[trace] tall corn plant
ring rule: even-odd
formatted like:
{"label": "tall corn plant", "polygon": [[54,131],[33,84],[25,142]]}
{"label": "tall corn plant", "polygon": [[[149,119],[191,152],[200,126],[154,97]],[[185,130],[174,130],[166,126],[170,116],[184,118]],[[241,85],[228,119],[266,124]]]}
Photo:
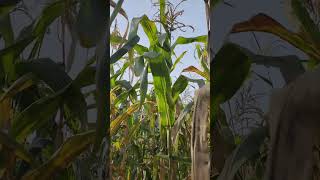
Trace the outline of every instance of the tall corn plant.
{"label": "tall corn plant", "polygon": [[[150,20],[146,15],[132,19],[128,37],[128,41],[120,36],[112,36],[111,43],[120,43],[125,42],[130,45],[140,39],[137,37],[138,28],[141,27],[148,38],[150,46],[148,47],[138,44],[129,47],[125,45],[121,47],[123,54],[114,53],[113,57],[119,57],[111,63],[121,63],[122,67],[112,75],[111,82],[112,87],[111,96],[114,96],[114,102],[111,106],[114,118],[111,124],[111,129],[120,129],[124,128],[127,130],[117,133],[124,134],[125,138],[118,138],[114,130],[115,141],[114,146],[122,155],[122,160],[114,163],[119,165],[114,168],[115,176],[147,178],[159,179],[166,178],[175,179],[179,177],[187,177],[179,175],[177,168],[182,167],[189,163],[188,158],[190,154],[184,154],[185,158],[179,158],[179,151],[175,144],[180,144],[177,137],[183,122],[182,121],[191,109],[192,104],[186,105],[181,113],[181,101],[179,96],[185,89],[188,85],[189,79],[181,74],[173,84],[170,75],[179,62],[183,60],[184,52],[173,61],[172,58],[175,54],[174,50],[178,45],[187,44],[195,42],[206,42],[207,36],[201,36],[192,38],[178,37],[173,43],[171,35],[173,29],[175,28],[172,22],[174,15],[169,2],[163,1],[159,1],[159,18],[154,21]],[[135,84],[131,85],[129,81],[122,79],[124,73],[127,68],[132,69],[138,80]],[[184,69],[185,72],[194,72],[199,74],[209,81],[209,78],[207,73],[192,66]],[[149,136],[156,139],[143,145],[133,138],[143,138],[147,140]],[[129,164],[123,164],[128,159],[141,159],[141,162],[135,162],[136,166],[146,166],[139,168]],[[141,154],[135,158],[131,157],[132,151]],[[149,73],[150,73],[153,81],[149,83]],[[151,160],[144,160],[143,157],[151,158]],[[118,62],[121,58],[126,60],[123,62]],[[146,127],[146,121],[151,123]],[[161,32],[158,27],[162,28],[164,32]],[[140,95],[137,99],[137,91]],[[124,153],[126,150],[131,152]],[[126,52],[127,56],[123,57]],[[126,147],[130,145],[134,147]],[[147,92],[152,89],[150,93]]]}

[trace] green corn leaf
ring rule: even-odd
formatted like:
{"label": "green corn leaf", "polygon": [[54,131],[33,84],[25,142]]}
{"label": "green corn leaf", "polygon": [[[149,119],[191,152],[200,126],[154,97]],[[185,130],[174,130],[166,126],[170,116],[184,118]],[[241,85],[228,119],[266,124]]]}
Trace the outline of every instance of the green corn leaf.
{"label": "green corn leaf", "polygon": [[135,36],[137,36],[138,29],[140,23],[143,28],[143,29],[149,40],[150,44],[150,46],[154,46],[155,44],[159,43],[158,38],[158,33],[157,28],[154,22],[150,20],[149,19],[146,15],[144,15],[142,16],[137,18],[133,18],[131,22],[130,30],[129,31],[129,35],[128,39],[130,40],[131,39]]}
{"label": "green corn leaf", "polygon": [[188,38],[180,36],[177,39],[171,47],[171,50],[176,49],[174,48],[178,45],[188,44],[196,42],[206,43],[207,41],[207,35],[202,35],[204,36],[200,36]]}
{"label": "green corn leaf", "polygon": [[148,52],[148,48],[139,44],[137,44],[134,46],[134,50],[140,55],[142,55],[146,52]]}
{"label": "green corn leaf", "polygon": [[208,73],[204,72],[193,66],[190,66],[188,67],[184,69],[183,68],[183,72],[192,72],[196,73],[201,76],[207,80],[211,79],[210,78]]}
{"label": "green corn leaf", "polygon": [[138,56],[140,57],[135,58],[134,63],[134,67],[133,69],[135,76],[140,76],[143,71],[143,70],[145,66],[144,60],[143,56]]}
{"label": "green corn leaf", "polygon": [[184,51],[175,61],[172,67],[171,68],[171,72],[175,69],[178,63],[180,62],[187,52],[188,51]]}
{"label": "green corn leaf", "polygon": [[95,131],[87,131],[87,132],[75,135],[67,139],[60,147],[52,156],[49,160],[39,167],[30,171],[22,177],[22,180],[32,180],[49,179],[54,175],[60,170],[68,167],[69,164],[73,161],[82,153],[87,149],[91,146],[89,145],[94,142],[95,135]]}
{"label": "green corn leaf", "polygon": [[159,0],[160,8],[160,19],[161,23],[165,24],[166,22],[166,17],[165,13],[166,9],[166,0]]}
{"label": "green corn leaf", "polygon": [[320,37],[320,32],[318,27],[311,18],[305,6],[303,1],[299,0],[291,0],[292,10],[293,8],[294,13],[298,18],[300,21],[302,25],[302,28],[306,30],[310,35],[311,36],[313,41],[319,45]]}
{"label": "green corn leaf", "polygon": [[105,34],[109,24],[108,19],[110,15],[109,14],[109,1],[101,0],[91,1],[85,0],[81,0],[80,3],[80,8],[76,23],[78,36],[79,36],[80,43],[83,47],[88,48],[90,48],[96,46],[98,42],[102,40]]}
{"label": "green corn leaf", "polygon": [[264,142],[265,137],[266,139],[267,132],[266,128],[262,127],[264,128],[259,128],[254,130],[245,138],[241,144],[237,146],[237,147],[228,158],[223,169],[218,178],[218,180],[233,180],[236,174],[242,165],[244,165],[247,161],[251,159],[260,153],[260,147]]}
{"label": "green corn leaf", "polygon": [[23,146],[15,141],[14,139],[10,137],[5,133],[1,131],[0,132],[0,144],[4,146],[14,152],[15,155],[25,161],[33,165],[35,164],[35,162],[31,154],[25,150]]}
{"label": "green corn leaf", "polygon": [[150,43],[150,47],[152,47],[157,44],[159,43],[158,34],[157,28],[155,23],[153,21],[149,20],[149,18],[145,15],[144,15],[141,20],[140,23],[143,28],[144,31],[148,38]]}
{"label": "green corn leaf", "polygon": [[45,97],[33,103],[20,113],[16,115],[14,117],[12,126],[10,130],[10,134],[17,139],[18,142],[22,142],[28,135],[39,128],[43,127],[53,116],[58,110],[62,102],[63,98],[61,95],[67,88],[66,88],[48,97]]}
{"label": "green corn leaf", "polygon": [[124,113],[119,115],[119,116],[115,117],[117,118],[113,120],[110,125],[110,135],[111,137],[116,134],[116,133],[120,126],[122,122],[130,117],[134,112],[138,111],[139,107],[139,103],[135,104],[134,104],[127,108],[127,109]]}
{"label": "green corn leaf", "polygon": [[170,72],[166,62],[165,61],[164,57],[155,52],[150,52],[148,57],[150,66],[151,72],[153,76],[153,81],[156,97],[158,107],[158,111],[160,115],[160,118],[161,126],[165,127],[168,126],[172,126],[174,122],[174,117],[175,109],[172,97],[171,83]]}
{"label": "green corn leaf", "polygon": [[65,5],[65,2],[61,0],[62,1],[58,1],[54,2],[45,8],[44,9],[32,28],[31,32],[29,28],[29,34],[26,35],[10,46],[2,50],[0,50],[0,60],[5,61],[6,61],[10,59],[12,61],[20,55],[25,48],[39,36],[44,33],[50,24],[63,13]]}
{"label": "green corn leaf", "polygon": [[148,71],[149,65],[147,64],[144,69],[143,73],[140,80],[140,109],[143,104],[147,93],[148,87]]}
{"label": "green corn leaf", "polygon": [[70,76],[64,71],[62,67],[52,60],[47,58],[40,58],[42,59],[37,59],[29,61],[23,61],[19,62],[16,64],[16,68],[18,71],[20,75],[26,74],[31,72],[32,73],[38,78],[42,80],[55,91],[58,91],[62,89],[67,85],[72,82],[72,80]]}
{"label": "green corn leaf", "polygon": [[242,51],[238,45],[230,43],[227,43],[220,49],[215,57],[212,62],[211,70],[213,81],[211,91],[212,95],[211,97],[213,101],[212,102],[219,104],[231,98],[238,90],[248,75],[251,65],[251,61],[247,55]]}
{"label": "green corn leaf", "polygon": [[182,123],[182,122],[185,118],[185,117],[191,110],[193,106],[193,102],[190,102],[190,103],[186,105],[181,114],[180,114],[173,127],[171,135],[172,141],[175,144],[177,144],[177,138],[179,133],[178,133],[181,127]]}
{"label": "green corn leaf", "polygon": [[132,40],[131,38],[127,43],[111,56],[110,63],[110,64],[114,64],[115,63],[120,59],[127,53],[139,42],[140,38],[139,36],[134,36],[133,38],[132,36]]}
{"label": "green corn leaf", "polygon": [[74,85],[76,85],[76,87],[81,87],[79,88],[85,87],[91,85],[93,85],[95,82],[95,78],[96,68],[91,66],[86,66],[77,76],[73,82]]}
{"label": "green corn leaf", "polygon": [[33,85],[38,81],[32,73],[29,73],[25,74],[18,79],[2,94],[1,93],[0,99],[0,103],[7,98],[12,97],[18,93],[28,88]]}
{"label": "green corn leaf", "polygon": [[[14,40],[14,35],[11,23],[10,16],[11,15],[0,16],[0,34],[2,37],[5,43],[5,48],[9,47],[13,44]],[[15,77],[15,71],[13,59],[13,55],[11,54],[6,56],[5,56],[0,63],[2,63],[2,66],[4,74],[6,74],[9,81],[13,80]]]}
{"label": "green corn leaf", "polygon": [[32,72],[37,78],[42,80],[52,89],[56,92],[58,92],[66,87],[71,83],[70,87],[62,94],[63,98],[63,102],[65,105],[65,113],[67,121],[77,121],[81,123],[81,125],[85,125],[87,123],[87,119],[86,102],[84,97],[80,90],[80,87],[73,84],[70,76],[56,63],[49,59],[44,58],[25,62],[21,62],[17,63],[16,67],[19,73],[27,73]]}
{"label": "green corn leaf", "polygon": [[110,18],[110,25],[112,24],[116,17],[119,12],[121,11],[123,15],[127,20],[128,18],[128,17],[123,9],[121,8],[124,1],[125,0],[119,0],[114,8],[114,9]]}
{"label": "green corn leaf", "polygon": [[196,79],[188,78],[187,76],[188,81],[194,83],[196,83],[199,87],[199,89],[203,86],[205,85],[205,81],[202,79]]}
{"label": "green corn leaf", "polygon": [[181,75],[180,75],[173,85],[172,90],[172,94],[173,102],[175,105],[178,99],[180,94],[185,90],[188,85],[188,80],[185,76]]}

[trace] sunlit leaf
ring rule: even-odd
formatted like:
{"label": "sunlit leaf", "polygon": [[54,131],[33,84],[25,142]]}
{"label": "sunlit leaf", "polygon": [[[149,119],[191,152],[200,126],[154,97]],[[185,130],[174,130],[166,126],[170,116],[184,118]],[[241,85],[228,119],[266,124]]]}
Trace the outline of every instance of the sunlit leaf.
{"label": "sunlit leaf", "polygon": [[172,67],[171,66],[171,71],[173,71],[176,67],[179,62],[180,62],[187,52],[188,51],[184,51],[175,61]]}
{"label": "sunlit leaf", "polygon": [[200,36],[187,38],[185,37],[179,36],[172,46],[171,47],[172,51],[177,45],[189,44],[195,42],[199,42],[206,43],[207,41],[207,37],[205,34],[204,36]]}
{"label": "sunlit leaf", "polygon": [[185,76],[181,75],[180,75],[173,85],[172,90],[172,94],[173,102],[176,103],[178,99],[180,94],[185,90],[188,85],[188,80]]}
{"label": "sunlit leaf", "polygon": [[118,50],[112,55],[110,60],[110,64],[114,64],[116,62],[120,59],[127,53],[138,43],[140,39],[139,36],[135,36],[133,37],[122,47]]}
{"label": "sunlit leaf", "polygon": [[153,76],[153,82],[156,95],[156,98],[158,107],[158,111],[160,115],[160,121],[162,126],[166,126],[173,125],[174,121],[174,110],[175,112],[174,104],[172,99],[171,80],[168,66],[163,57],[164,56],[156,56],[156,58],[151,58],[154,56],[150,56],[149,61],[151,72]]}
{"label": "sunlit leaf", "polygon": [[139,103],[132,105],[129,107],[127,109],[124,113],[119,115],[119,116],[115,117],[117,118],[113,120],[110,125],[110,136],[112,137],[118,130],[122,122],[128,118],[135,112],[139,109]]}
{"label": "sunlit leaf", "polygon": [[150,46],[151,47],[152,47],[158,43],[159,43],[158,34],[157,36],[158,32],[156,25],[153,21],[149,20],[149,18],[145,15],[143,15],[141,20],[140,23],[143,28],[143,29],[149,40]]}
{"label": "sunlit leaf", "polygon": [[116,3],[116,7],[115,5],[114,9],[110,18],[110,24],[112,24],[112,23],[115,19],[118,13],[121,11],[121,13],[128,21],[128,17],[127,15],[123,9],[121,7],[124,1],[125,0],[120,0]]}
{"label": "sunlit leaf", "polygon": [[175,144],[177,143],[177,139],[180,128],[181,128],[182,122],[185,118],[185,117],[191,110],[193,106],[193,102],[191,102],[187,104],[179,116],[174,125],[172,129],[171,138],[172,138],[172,142]]}
{"label": "sunlit leaf", "polygon": [[165,16],[166,6],[166,0],[159,0],[160,10],[160,22],[164,24],[165,24],[166,20],[167,17]]}
{"label": "sunlit leaf", "polygon": [[[109,25],[110,23],[110,27],[111,25],[114,19],[113,20],[113,15],[115,19],[115,17],[116,17],[119,12],[127,21],[127,25],[126,28],[125,33],[124,33],[122,38],[125,39],[127,36],[129,29],[129,19],[127,14],[124,9],[121,8],[123,1],[118,1],[118,3],[116,3],[112,0],[110,0],[110,5],[114,8],[111,18]],[[122,42],[118,45],[120,46],[125,42]],[[110,42],[112,42],[111,40]]]}
{"label": "sunlit leaf", "polygon": [[182,71],[185,72],[192,72],[196,73],[201,76],[207,80],[209,80],[209,74],[208,74],[205,72],[204,72],[193,66],[190,66],[186,68]]}
{"label": "sunlit leaf", "polygon": [[140,83],[140,108],[144,102],[147,92],[148,88],[148,69],[149,65],[147,64],[144,69],[142,76],[141,74]]}

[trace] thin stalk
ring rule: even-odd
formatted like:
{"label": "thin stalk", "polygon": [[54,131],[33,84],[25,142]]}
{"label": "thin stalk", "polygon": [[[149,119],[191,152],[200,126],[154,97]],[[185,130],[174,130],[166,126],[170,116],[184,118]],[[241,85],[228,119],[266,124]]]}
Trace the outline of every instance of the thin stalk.
{"label": "thin stalk", "polygon": [[[63,132],[64,118],[63,103],[60,108],[58,123],[58,126],[55,141],[55,149],[58,149],[63,142]],[[65,28],[64,15],[62,15],[61,18],[61,24],[62,38],[61,36],[62,49],[61,54],[62,52],[62,65],[64,70],[65,68]]]}

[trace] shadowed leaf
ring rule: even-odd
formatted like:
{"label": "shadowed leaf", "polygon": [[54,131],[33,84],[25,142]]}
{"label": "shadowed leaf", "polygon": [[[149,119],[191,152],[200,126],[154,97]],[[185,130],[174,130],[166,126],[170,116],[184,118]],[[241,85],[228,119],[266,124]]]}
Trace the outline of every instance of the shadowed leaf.
{"label": "shadowed leaf", "polygon": [[96,46],[98,42],[99,41],[103,38],[107,28],[108,28],[108,24],[107,19],[109,15],[108,9],[108,5],[107,1],[103,0],[90,1],[86,0],[81,0],[80,3],[80,8],[76,23],[77,25],[77,32],[79,36],[80,43],[83,47],[88,48],[90,48]]}
{"label": "shadowed leaf", "polygon": [[314,46],[312,42],[308,42],[306,38],[301,37],[301,35],[292,32],[288,30],[278,22],[276,21],[272,18],[264,14],[260,13],[247,21],[242,22],[237,24],[232,27],[231,33],[236,33],[245,32],[256,31],[270,33],[275,35],[291,44],[304,52],[308,55],[316,59],[320,59],[320,56],[318,52],[316,47]]}
{"label": "shadowed leaf", "polygon": [[78,156],[85,150],[90,147],[90,144],[92,144],[94,140],[95,135],[95,131],[89,131],[87,132],[75,135],[67,139],[53,155],[49,160],[39,167],[29,172],[21,178],[23,179],[21,180],[32,180],[49,179],[59,171],[65,168]]}

